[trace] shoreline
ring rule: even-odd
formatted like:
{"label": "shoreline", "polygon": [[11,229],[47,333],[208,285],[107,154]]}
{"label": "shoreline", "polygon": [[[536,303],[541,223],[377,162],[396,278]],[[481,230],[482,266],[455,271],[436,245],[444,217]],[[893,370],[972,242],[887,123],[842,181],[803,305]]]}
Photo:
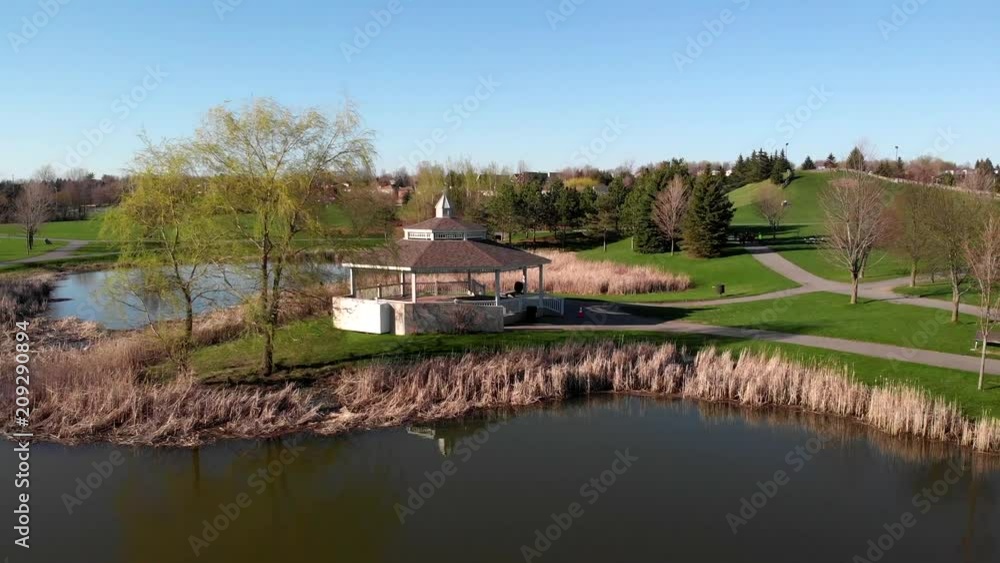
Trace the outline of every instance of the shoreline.
{"label": "shoreline", "polygon": [[[380,362],[348,369],[308,387],[288,382],[276,389],[253,385],[207,385],[185,377],[169,383],[138,383],[128,391],[144,402],[141,413],[165,401],[180,411],[171,411],[179,419],[190,418],[170,428],[160,428],[155,420],[138,420],[116,411],[115,391],[87,388],[87,405],[102,412],[85,412],[66,405],[44,405],[45,422],[58,426],[36,428],[35,440],[71,446],[99,443],[155,447],[196,447],[228,440],[276,438],[301,433],[323,436],[448,421],[495,411],[537,406],[557,408],[565,400],[604,395],[628,395],[727,406],[760,413],[781,412],[839,420],[892,439],[917,439],[930,446],[937,444],[993,457],[1000,452],[1000,420],[989,418],[974,420],[962,416],[956,406],[917,390],[895,385],[882,388],[869,387],[834,369],[804,366],[776,357],[702,350],[693,359],[671,344],[620,344],[605,342],[594,345],[568,344],[503,352],[479,352],[390,363]],[[225,405],[225,416],[207,416],[198,409],[210,405]],[[12,432],[8,424],[1,435],[9,439]]]}

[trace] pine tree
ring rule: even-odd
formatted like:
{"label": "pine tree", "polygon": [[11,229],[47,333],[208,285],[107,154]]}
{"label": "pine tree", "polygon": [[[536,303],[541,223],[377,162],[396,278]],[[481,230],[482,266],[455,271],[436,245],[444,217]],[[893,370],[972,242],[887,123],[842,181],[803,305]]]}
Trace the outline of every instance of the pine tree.
{"label": "pine tree", "polygon": [[854,147],[848,157],[846,164],[847,170],[864,171],[866,168],[866,163],[864,155],[859,147]]}
{"label": "pine tree", "polygon": [[825,162],[826,169],[832,168],[834,169],[838,167],[838,163],[836,158],[834,154],[830,153]]}
{"label": "pine tree", "polygon": [[728,232],[734,213],[733,206],[726,193],[722,178],[708,172],[698,177],[691,195],[683,231],[685,250],[694,256],[707,258],[720,256],[727,242]]}
{"label": "pine tree", "polygon": [[815,170],[817,167],[813,160],[808,155],[802,164],[801,169],[804,170]]}

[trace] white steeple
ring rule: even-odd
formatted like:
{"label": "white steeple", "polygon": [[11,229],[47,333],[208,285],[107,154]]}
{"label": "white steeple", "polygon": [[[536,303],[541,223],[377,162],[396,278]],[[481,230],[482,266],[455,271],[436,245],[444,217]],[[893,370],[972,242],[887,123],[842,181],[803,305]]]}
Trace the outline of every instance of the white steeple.
{"label": "white steeple", "polygon": [[447,195],[447,190],[439,200],[436,205],[436,218],[452,218],[452,207]]}

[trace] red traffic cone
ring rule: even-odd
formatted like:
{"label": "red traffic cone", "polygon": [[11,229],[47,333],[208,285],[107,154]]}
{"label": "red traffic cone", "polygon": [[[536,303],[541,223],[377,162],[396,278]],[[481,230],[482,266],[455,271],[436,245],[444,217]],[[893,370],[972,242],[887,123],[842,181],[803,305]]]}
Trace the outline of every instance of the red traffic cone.
{"label": "red traffic cone", "polygon": [[579,309],[577,317],[581,319],[585,318],[584,307],[581,306]]}

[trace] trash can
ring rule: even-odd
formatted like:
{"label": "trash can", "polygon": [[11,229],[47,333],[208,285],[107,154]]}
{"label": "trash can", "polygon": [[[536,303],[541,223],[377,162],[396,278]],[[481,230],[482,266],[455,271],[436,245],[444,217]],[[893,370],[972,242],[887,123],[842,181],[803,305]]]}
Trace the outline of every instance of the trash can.
{"label": "trash can", "polygon": [[726,288],[725,284],[719,284],[715,287],[717,288],[717,292],[719,296],[725,295]]}
{"label": "trash can", "polygon": [[533,322],[537,319],[538,306],[526,306],[526,322]]}

